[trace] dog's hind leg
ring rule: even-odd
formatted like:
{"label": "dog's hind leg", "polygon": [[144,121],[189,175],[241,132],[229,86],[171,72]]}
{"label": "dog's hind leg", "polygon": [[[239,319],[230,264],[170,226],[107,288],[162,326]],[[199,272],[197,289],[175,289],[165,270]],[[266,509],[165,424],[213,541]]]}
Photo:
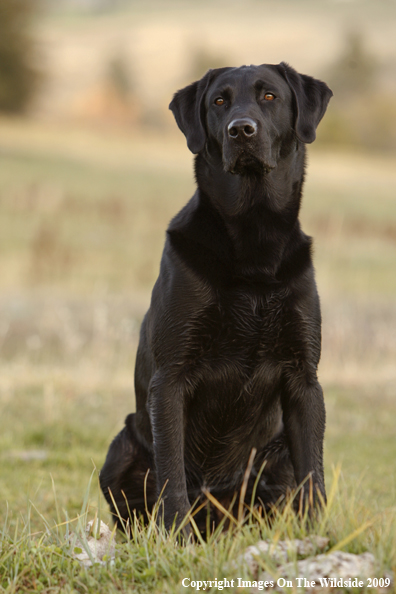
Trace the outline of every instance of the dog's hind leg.
{"label": "dog's hind leg", "polygon": [[254,504],[263,505],[266,510],[270,510],[272,506],[287,498],[297,486],[295,481],[293,465],[292,464],[288,447],[284,433],[280,433],[278,436],[257,453],[253,468],[249,480],[248,487],[245,501],[249,501],[255,490],[255,499]]}
{"label": "dog's hind leg", "polygon": [[109,448],[104,466],[100,472],[100,485],[106,499],[110,506],[110,510],[113,515],[114,521],[119,523],[119,515],[126,523],[135,510],[138,515],[142,514],[147,521],[147,511],[151,512],[152,507],[156,500],[156,484],[153,460],[149,450],[137,440],[135,425],[135,414],[129,414],[125,421],[125,427],[114,439]]}

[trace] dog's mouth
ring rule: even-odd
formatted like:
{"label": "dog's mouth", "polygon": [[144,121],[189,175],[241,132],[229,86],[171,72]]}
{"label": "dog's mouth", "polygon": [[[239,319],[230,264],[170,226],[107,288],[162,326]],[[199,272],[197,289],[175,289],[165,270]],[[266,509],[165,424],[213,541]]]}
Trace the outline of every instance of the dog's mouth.
{"label": "dog's mouth", "polygon": [[254,155],[250,153],[242,152],[233,162],[225,164],[225,169],[230,173],[240,175],[264,175],[270,172],[276,166],[271,164],[266,163]]}
{"label": "dog's mouth", "polygon": [[269,169],[262,161],[253,155],[246,153],[242,153],[236,160],[232,166],[230,167],[229,172],[238,175],[245,175],[254,174],[263,175],[264,173],[268,173]]}

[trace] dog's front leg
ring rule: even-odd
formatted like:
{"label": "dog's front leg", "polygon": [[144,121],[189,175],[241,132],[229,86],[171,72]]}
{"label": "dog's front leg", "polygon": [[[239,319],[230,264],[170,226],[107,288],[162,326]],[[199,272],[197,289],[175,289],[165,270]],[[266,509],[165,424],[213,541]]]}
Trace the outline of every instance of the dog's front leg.
{"label": "dog's front leg", "polygon": [[[286,382],[282,395],[283,421],[296,481],[298,486],[304,482],[301,493],[302,511],[307,505],[311,508],[322,499],[326,501],[323,464],[323,444],[325,425],[325,409],[322,388],[316,379],[309,379],[298,377],[294,377]],[[317,496],[320,491],[321,497]]]}
{"label": "dog's front leg", "polygon": [[[152,431],[158,495],[162,492],[162,503],[160,516],[164,521],[165,527],[168,531],[172,526],[176,517],[176,525],[179,525],[190,509],[190,505],[187,494],[184,460],[184,403],[183,390],[177,382],[172,381],[166,373],[159,371],[152,378],[149,389],[149,400],[148,405]],[[188,534],[188,526],[183,532]]]}

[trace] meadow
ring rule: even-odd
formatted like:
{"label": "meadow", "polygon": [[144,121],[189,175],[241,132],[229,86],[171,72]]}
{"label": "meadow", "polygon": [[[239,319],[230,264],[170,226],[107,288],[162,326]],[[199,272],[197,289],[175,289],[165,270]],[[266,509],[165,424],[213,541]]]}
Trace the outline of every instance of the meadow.
{"label": "meadow", "polygon": [[[303,535],[306,531],[291,514],[279,515],[270,529],[266,523],[248,523],[200,545],[181,547],[151,527],[149,531],[136,527],[135,539],[128,544],[118,535],[116,562],[110,567],[83,568],[69,556],[66,533],[97,514],[110,523],[106,505],[98,490],[96,470],[88,491],[92,470],[101,468],[111,439],[121,429],[125,416],[134,409],[133,370],[140,322],[149,302],[151,287],[156,278],[167,223],[193,192],[192,159],[180,134],[85,128],[0,119],[0,400],[0,592],[185,592],[180,580],[245,575],[229,562],[261,537],[273,539]],[[330,537],[330,547],[352,552],[372,551],[382,568],[395,570],[396,550],[395,466],[396,454],[396,334],[396,216],[394,155],[349,153],[319,145],[310,149],[302,217],[303,229],[314,237],[316,271],[323,312],[323,352],[319,375],[324,388],[327,410],[325,461],[327,488],[331,495],[328,512],[313,529]]]}

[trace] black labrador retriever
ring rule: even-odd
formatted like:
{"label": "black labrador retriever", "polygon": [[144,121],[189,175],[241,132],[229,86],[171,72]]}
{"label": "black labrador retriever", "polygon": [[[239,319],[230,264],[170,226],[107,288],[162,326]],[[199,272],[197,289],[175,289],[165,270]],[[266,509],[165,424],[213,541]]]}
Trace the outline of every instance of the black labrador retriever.
{"label": "black labrador retriever", "polygon": [[[145,514],[161,493],[164,524],[167,529],[183,520],[195,500],[207,490],[226,507],[242,486],[246,500],[255,493],[255,501],[267,509],[302,483],[300,501],[304,509],[324,500],[323,445],[326,410],[316,372],[321,350],[321,316],[311,257],[311,239],[302,232],[298,219],[304,178],[305,144],[315,141],[316,129],[325,112],[332,93],[325,83],[297,72],[285,63],[277,65],[247,66],[210,70],[202,79],[177,92],[169,105],[192,153],[196,154],[195,171],[198,190],[169,226],[158,279],[154,287],[150,308],[142,324],[135,373],[136,413],[128,416],[125,427],[112,443],[100,476],[101,487],[113,513],[127,519],[132,510]],[[250,459],[250,473],[245,474]]]}

